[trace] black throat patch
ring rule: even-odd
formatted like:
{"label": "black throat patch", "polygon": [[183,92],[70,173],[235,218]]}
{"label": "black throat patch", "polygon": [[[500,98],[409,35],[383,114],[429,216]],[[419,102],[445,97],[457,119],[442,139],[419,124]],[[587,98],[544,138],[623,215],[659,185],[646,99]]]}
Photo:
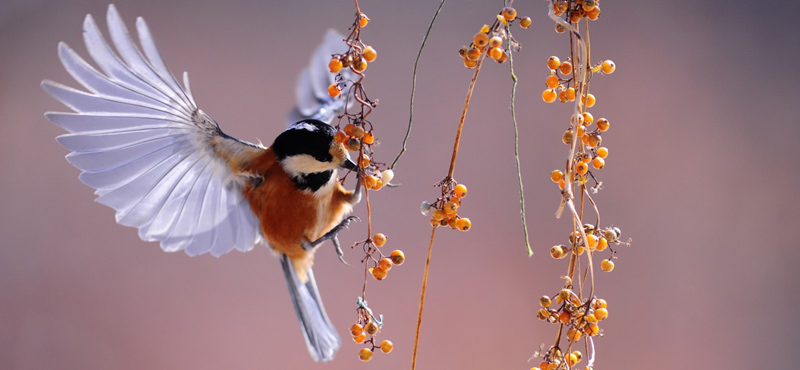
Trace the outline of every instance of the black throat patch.
{"label": "black throat patch", "polygon": [[328,170],[328,171],[304,174],[297,176],[293,177],[292,179],[298,189],[305,190],[307,189],[315,192],[323,186],[328,183],[333,174],[333,170]]}

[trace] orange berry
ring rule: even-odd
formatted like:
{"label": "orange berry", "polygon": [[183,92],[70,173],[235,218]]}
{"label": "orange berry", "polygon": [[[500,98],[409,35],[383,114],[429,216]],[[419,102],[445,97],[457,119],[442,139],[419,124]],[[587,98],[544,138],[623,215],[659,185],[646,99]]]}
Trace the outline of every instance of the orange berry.
{"label": "orange berry", "polygon": [[392,342],[387,340],[383,340],[380,345],[381,350],[382,352],[387,354],[391,352],[393,349],[393,344]]}
{"label": "orange berry", "polygon": [[361,59],[356,60],[351,67],[351,69],[355,72],[360,73],[366,70],[368,65],[368,61],[363,58],[359,58]]}
{"label": "orange berry", "polygon": [[379,326],[375,323],[371,321],[365,326],[365,330],[368,334],[373,335],[377,333],[379,329]]}
{"label": "orange berry", "polygon": [[[382,280],[386,278],[388,274],[388,271],[380,267],[376,267],[371,269],[371,272],[373,276],[376,280]],[[373,334],[375,333],[371,333],[369,334]]]}
{"label": "orange berry", "polygon": [[461,218],[456,221],[456,225],[459,230],[464,231],[468,231],[471,227],[471,221],[467,218]]}
{"label": "orange berry", "polygon": [[501,48],[497,47],[493,47],[495,48],[491,48],[489,52],[489,56],[496,60],[500,60],[502,57],[504,53],[504,52]]}
{"label": "orange berry", "polygon": [[447,225],[452,229],[457,229],[457,218],[454,217],[452,218],[447,219]]}
{"label": "orange berry", "polygon": [[351,151],[358,151],[361,147],[361,145],[360,141],[354,138],[349,138],[345,144],[346,148]]}
{"label": "orange berry", "polygon": [[362,326],[360,324],[356,323],[357,324],[353,324],[350,329],[352,336],[356,337],[362,334],[364,330]]}
{"label": "orange berry", "polygon": [[365,133],[363,138],[362,140],[364,144],[370,145],[374,143],[375,139],[372,133],[370,132],[366,132],[368,133]]}
{"label": "orange berry", "polygon": [[565,323],[569,322],[571,317],[569,313],[567,312],[561,312],[558,317],[558,318],[561,323]]}
{"label": "orange berry", "polygon": [[433,212],[433,218],[437,220],[438,221],[444,219],[445,217],[446,216],[444,211],[440,209],[435,209]]}
{"label": "orange berry", "polygon": [[543,91],[542,96],[543,101],[547,103],[551,103],[555,101],[557,96],[554,90],[552,89],[547,89]]}
{"label": "orange berry", "polygon": [[593,0],[584,0],[582,7],[584,11],[588,12],[594,9],[596,5],[595,1]]}
{"label": "orange berry", "polygon": [[598,325],[594,323],[589,323],[584,329],[584,330],[588,335],[592,336],[596,336],[599,332],[600,330]]}
{"label": "orange berry", "polygon": [[586,144],[593,148],[594,148],[598,147],[601,143],[602,142],[602,138],[600,135],[596,134],[591,134],[593,135],[587,135],[588,139]]}
{"label": "orange berry", "polygon": [[585,163],[587,163],[591,161],[592,159],[591,155],[588,153],[583,153],[578,156],[579,160]]}
{"label": "orange berry", "polygon": [[602,71],[607,74],[611,74],[615,71],[616,67],[614,62],[610,60],[607,60],[603,62],[602,67]]}
{"label": "orange berry", "polygon": [[567,30],[566,29],[563,25],[559,24],[555,24],[555,31],[558,33],[563,33]]}
{"label": "orange berry", "polygon": [[552,170],[550,177],[553,182],[557,183],[563,179],[564,175],[562,171],[558,170],[554,170],[553,172]]}
{"label": "orange berry", "polygon": [[583,137],[585,134],[585,128],[583,125],[579,125],[577,128],[577,136],[579,137]]}
{"label": "orange berry", "polygon": [[477,65],[477,61],[475,61],[468,59],[464,59],[464,66],[469,69],[472,69],[476,67]]}
{"label": "orange berry", "polygon": [[355,126],[357,127],[353,128],[353,131],[351,136],[357,139],[360,139],[364,137],[365,133],[364,129],[359,126]]}
{"label": "orange berry", "polygon": [[545,295],[546,296],[542,296],[539,300],[540,305],[544,308],[545,308],[549,307],[552,303],[550,297]]}
{"label": "orange berry", "polygon": [[606,238],[604,237],[600,237],[597,247],[597,251],[601,251],[605,250],[608,246],[608,243]]}
{"label": "orange berry", "polygon": [[457,214],[458,204],[452,201],[449,202],[444,205],[444,211],[446,216],[452,216],[456,214]]}
{"label": "orange berry", "polygon": [[361,28],[366,27],[370,20],[364,13],[359,13],[358,17],[359,25]]}
{"label": "orange berry", "polygon": [[606,158],[607,157],[609,153],[607,148],[605,147],[601,147],[596,150],[598,156],[602,158]]}
{"label": "orange berry", "polygon": [[376,50],[370,46],[366,46],[366,47],[363,51],[364,60],[365,58],[367,62],[372,62],[376,59],[377,55]]}
{"label": "orange berry", "polygon": [[567,336],[570,341],[574,342],[578,341],[581,337],[582,336],[581,332],[577,330],[574,328],[570,328],[567,332]]}
{"label": "orange berry", "polygon": [[517,15],[517,12],[514,8],[510,7],[504,7],[502,11],[502,15],[505,19],[509,21],[515,19]]}
{"label": "orange berry", "polygon": [[344,133],[349,136],[352,136],[354,131],[354,130],[357,126],[351,123],[348,123],[343,129]]}
{"label": "orange berry", "polygon": [[337,97],[341,95],[341,91],[338,86],[338,84],[334,83],[335,84],[331,84],[328,88],[328,92],[331,97]]}
{"label": "orange berry", "polygon": [[574,88],[572,87],[571,87],[566,90],[565,97],[566,97],[568,101],[574,101],[576,97],[576,93]]}
{"label": "orange berry", "polygon": [[481,52],[481,50],[475,47],[471,47],[467,52],[466,56],[466,60],[472,61],[476,61],[480,58]]}
{"label": "orange berry", "polygon": [[599,241],[599,239],[597,236],[593,235],[587,235],[587,245],[591,251],[592,250],[595,249]]}
{"label": "orange berry", "polygon": [[504,63],[508,58],[508,54],[503,51],[500,58],[494,60],[498,63]]}
{"label": "orange berry", "polygon": [[482,32],[480,32],[474,35],[473,42],[476,47],[481,49],[485,47],[488,43],[489,42],[489,38],[487,34]]}
{"label": "orange berry", "polygon": [[588,168],[589,169],[587,164],[583,162],[578,162],[575,167],[576,172],[577,172],[581,175],[585,174],[588,172]]}
{"label": "orange berry", "polygon": [[604,159],[598,156],[597,158],[596,156],[592,162],[593,167],[597,169],[599,169],[603,168],[605,163]]}
{"label": "orange berry", "polygon": [[591,113],[587,112],[584,112],[582,113],[584,125],[590,125],[594,120],[593,116]]}
{"label": "orange berry", "polygon": [[373,356],[373,352],[370,349],[364,348],[360,350],[359,355],[360,360],[364,362],[367,362],[371,360]]}
{"label": "orange berry", "polygon": [[385,235],[381,233],[379,233],[374,235],[372,239],[374,244],[378,247],[384,246],[387,240],[387,239]]}
{"label": "orange berry", "polygon": [[594,305],[595,309],[603,308],[607,308],[607,302],[603,299],[596,299]]}
{"label": "orange berry", "polygon": [[489,45],[494,48],[497,48],[501,46],[503,42],[502,38],[498,36],[494,36],[489,39]]}
{"label": "orange berry", "polygon": [[600,309],[596,309],[595,314],[594,312],[595,317],[599,320],[603,320],[607,318],[608,316],[608,310],[605,308],[598,308]]}
{"label": "orange berry", "polygon": [[557,69],[560,65],[561,63],[560,59],[556,56],[550,56],[547,62],[547,67],[552,70],[553,70]]}
{"label": "orange berry", "polygon": [[454,189],[454,192],[457,197],[462,198],[467,196],[467,188],[466,186],[462,184],[458,184]]}
{"label": "orange berry", "polygon": [[353,337],[354,342],[359,344],[363,343],[366,339],[366,334],[362,332],[362,333],[358,335]]}
{"label": "orange berry", "polygon": [[615,265],[613,261],[606,259],[601,262],[601,269],[606,272],[610,272],[614,269]]}
{"label": "orange berry", "polygon": [[601,13],[600,7],[596,5],[595,6],[595,7],[587,13],[587,18],[588,18],[593,21],[598,19]]}
{"label": "orange berry", "polygon": [[585,320],[588,322],[592,323],[596,323],[599,321],[595,315],[594,314],[590,314],[590,315],[585,316]]}
{"label": "orange berry", "polygon": [[574,132],[571,130],[567,130],[562,136],[562,142],[567,145],[571,145]]}
{"label": "orange berry", "polygon": [[525,29],[529,28],[532,23],[532,21],[530,17],[525,17],[521,19],[519,25],[520,23],[521,28]]}
{"label": "orange berry", "polygon": [[593,107],[596,103],[596,99],[594,95],[592,94],[587,94],[582,100],[586,106],[588,108]]}
{"label": "orange berry", "polygon": [[597,126],[600,131],[607,131],[610,127],[610,122],[605,118],[599,118],[597,122]]}
{"label": "orange berry", "polygon": [[575,23],[579,22],[582,17],[582,14],[579,12],[574,12],[570,14],[570,21],[571,23]]}
{"label": "orange berry", "polygon": [[559,69],[560,70],[562,74],[567,75],[571,73],[572,71],[572,66],[570,62],[566,61],[565,61],[560,64]]}
{"label": "orange berry", "polygon": [[371,189],[374,187],[378,180],[375,176],[371,175],[364,176],[364,180],[363,184],[366,188]]}
{"label": "orange berry", "polygon": [[568,100],[566,93],[566,91],[565,89],[560,91],[558,96],[559,100],[563,103],[563,102],[567,102]]}
{"label": "orange berry", "polygon": [[555,89],[557,86],[558,88],[559,82],[558,77],[554,75],[551,75],[546,78],[546,85],[551,89]]}
{"label": "orange berry", "polygon": [[429,221],[432,227],[436,228],[436,227],[440,226],[440,220],[436,220],[436,219],[432,217]]}
{"label": "orange berry", "polygon": [[334,135],[334,140],[337,142],[341,143],[345,143],[348,139],[348,135],[341,131],[337,131]]}
{"label": "orange berry", "polygon": [[385,270],[388,271],[393,267],[393,263],[392,263],[391,259],[387,258],[382,258],[379,262],[379,266]]}
{"label": "orange berry", "polygon": [[405,259],[404,254],[402,251],[398,250],[394,250],[390,255],[390,259],[391,259],[393,264],[396,265],[400,265],[404,263]]}
{"label": "orange berry", "polygon": [[373,190],[377,191],[381,189],[384,185],[384,182],[380,179],[378,179],[372,189]]}
{"label": "orange berry", "polygon": [[341,70],[343,66],[342,61],[338,58],[332,58],[330,62],[329,63],[329,69],[331,73],[337,73]]}
{"label": "orange berry", "polygon": [[575,354],[571,353],[564,356],[565,360],[566,363],[571,367],[577,364],[578,360],[577,356]]}
{"label": "orange berry", "polygon": [[563,258],[566,254],[566,249],[564,246],[558,245],[557,246],[553,246],[550,250],[550,252],[551,256],[555,259],[559,259]]}

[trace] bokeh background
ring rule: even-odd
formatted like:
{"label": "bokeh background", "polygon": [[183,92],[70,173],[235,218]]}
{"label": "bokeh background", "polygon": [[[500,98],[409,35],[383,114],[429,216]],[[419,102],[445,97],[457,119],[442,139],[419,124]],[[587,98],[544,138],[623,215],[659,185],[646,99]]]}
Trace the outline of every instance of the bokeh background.
{"label": "bokeh background", "polygon": [[[414,130],[396,176],[402,187],[372,194],[376,229],[389,235],[388,249],[402,248],[409,259],[383,282],[368,282],[368,301],[387,320],[381,338],[394,340],[395,351],[362,365],[356,357],[360,347],[347,339],[346,329],[355,319],[355,300],[361,289],[362,269],[342,265],[328,246],[318,254],[316,272],[327,309],[345,342],[336,360],[326,365],[312,363],[306,351],[277,261],[263,246],[247,254],[234,252],[219,259],[163,253],[156,243],[140,242],[135,230],[115,224],[112,210],[93,202],[92,190],[81,184],[54,137],[64,132],[44,119],[44,111],[66,109],[38,88],[44,78],[76,86],[57,61],[56,44],[64,40],[85,57],[81,34],[82,18],[89,12],[104,26],[106,1],[0,0],[0,335],[0,369],[337,369],[362,368],[403,369],[409,367],[422,273],[430,227],[417,208],[421,200],[436,198],[434,183],[446,175],[455,130],[471,72],[462,67],[456,51],[501,8],[502,1],[449,1],[445,6],[422,57],[418,79]],[[613,122],[604,142],[611,150],[606,168],[598,172],[606,187],[596,196],[605,224],[618,225],[634,245],[621,248],[616,270],[596,276],[597,294],[609,301],[610,317],[603,325],[605,336],[597,342],[597,369],[752,368],[793,368],[800,359],[797,348],[800,246],[797,241],[800,125],[797,26],[798,4],[792,1],[673,2],[603,0],[603,17],[591,25],[594,58],[614,60],[619,68],[613,75],[596,77],[591,87],[599,102],[591,112]],[[517,11],[534,19],[531,29],[514,31],[524,50],[516,55],[521,150],[531,236],[537,255],[526,258],[520,224],[509,105],[509,65],[487,65],[479,79],[467,120],[455,177],[471,189],[462,211],[475,225],[468,233],[440,231],[434,251],[419,356],[419,369],[529,369],[527,359],[543,344],[551,344],[557,327],[536,320],[537,297],[558,292],[566,265],[547,256],[550,245],[564,243],[570,221],[554,219],[559,197],[547,174],[563,164],[567,152],[559,140],[571,108],[541,101],[548,55],[567,56],[568,37],[554,33],[542,1],[517,1]],[[115,3],[130,26],[137,15],[146,17],[167,63],[175,73],[189,70],[197,103],[235,137],[270,142],[284,127],[284,117],[292,106],[294,80],[328,27],[345,31],[354,17],[351,1],[148,1],[120,0]],[[381,104],[372,117],[381,143],[377,156],[389,162],[398,151],[407,122],[412,60],[438,1],[361,1],[362,9],[373,19],[362,35],[380,54],[367,72],[366,88]],[[365,237],[363,222],[341,236],[346,245]],[[347,250],[346,258],[357,265],[358,253]]]}

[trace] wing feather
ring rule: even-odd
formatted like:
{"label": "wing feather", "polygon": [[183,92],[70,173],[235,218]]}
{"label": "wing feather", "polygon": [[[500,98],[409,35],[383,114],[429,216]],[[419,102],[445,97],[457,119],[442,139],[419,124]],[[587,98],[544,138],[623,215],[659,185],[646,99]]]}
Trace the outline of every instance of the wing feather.
{"label": "wing feather", "polygon": [[116,52],[106,40],[92,17],[87,15],[83,25],[86,48],[97,69],[64,44],[59,44],[58,53],[64,67],[86,92],[49,81],[42,82],[43,89],[75,112],[47,112],[46,118],[70,132],[57,138],[58,142],[71,151],[66,159],[82,171],[79,180],[96,189],[97,201],[114,209],[118,223],[138,228],[140,237],[147,241],[159,241],[163,250],[172,252],[183,250],[191,256],[210,252],[217,257],[232,250],[248,251],[261,241],[257,219],[241,193],[247,179],[227,165],[226,158],[241,160],[243,156],[259,154],[263,148],[234,139],[222,133],[217,124],[197,108],[189,89],[188,75],[184,74],[184,89],[168,70],[143,19],[137,19],[136,24],[141,50],[134,42],[115,7],[110,5],[106,16],[110,38]]}

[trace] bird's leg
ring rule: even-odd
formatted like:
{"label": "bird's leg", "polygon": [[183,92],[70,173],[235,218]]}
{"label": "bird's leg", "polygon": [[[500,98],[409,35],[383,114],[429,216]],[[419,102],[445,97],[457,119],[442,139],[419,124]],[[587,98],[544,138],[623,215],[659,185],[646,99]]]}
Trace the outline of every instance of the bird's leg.
{"label": "bird's leg", "polygon": [[349,266],[349,262],[348,264],[343,257],[343,252],[342,250],[337,236],[333,236],[332,241],[335,247],[336,252],[339,259],[344,264]]}
{"label": "bird's leg", "polygon": [[355,216],[349,216],[341,221],[340,223],[318,239],[314,241],[310,242],[304,242],[301,244],[304,250],[308,251],[316,247],[322,243],[328,240],[333,240],[334,245],[337,247],[337,254],[339,254],[341,260],[341,249],[338,242],[337,236],[340,231],[348,226],[350,222],[359,220],[359,218]]}

